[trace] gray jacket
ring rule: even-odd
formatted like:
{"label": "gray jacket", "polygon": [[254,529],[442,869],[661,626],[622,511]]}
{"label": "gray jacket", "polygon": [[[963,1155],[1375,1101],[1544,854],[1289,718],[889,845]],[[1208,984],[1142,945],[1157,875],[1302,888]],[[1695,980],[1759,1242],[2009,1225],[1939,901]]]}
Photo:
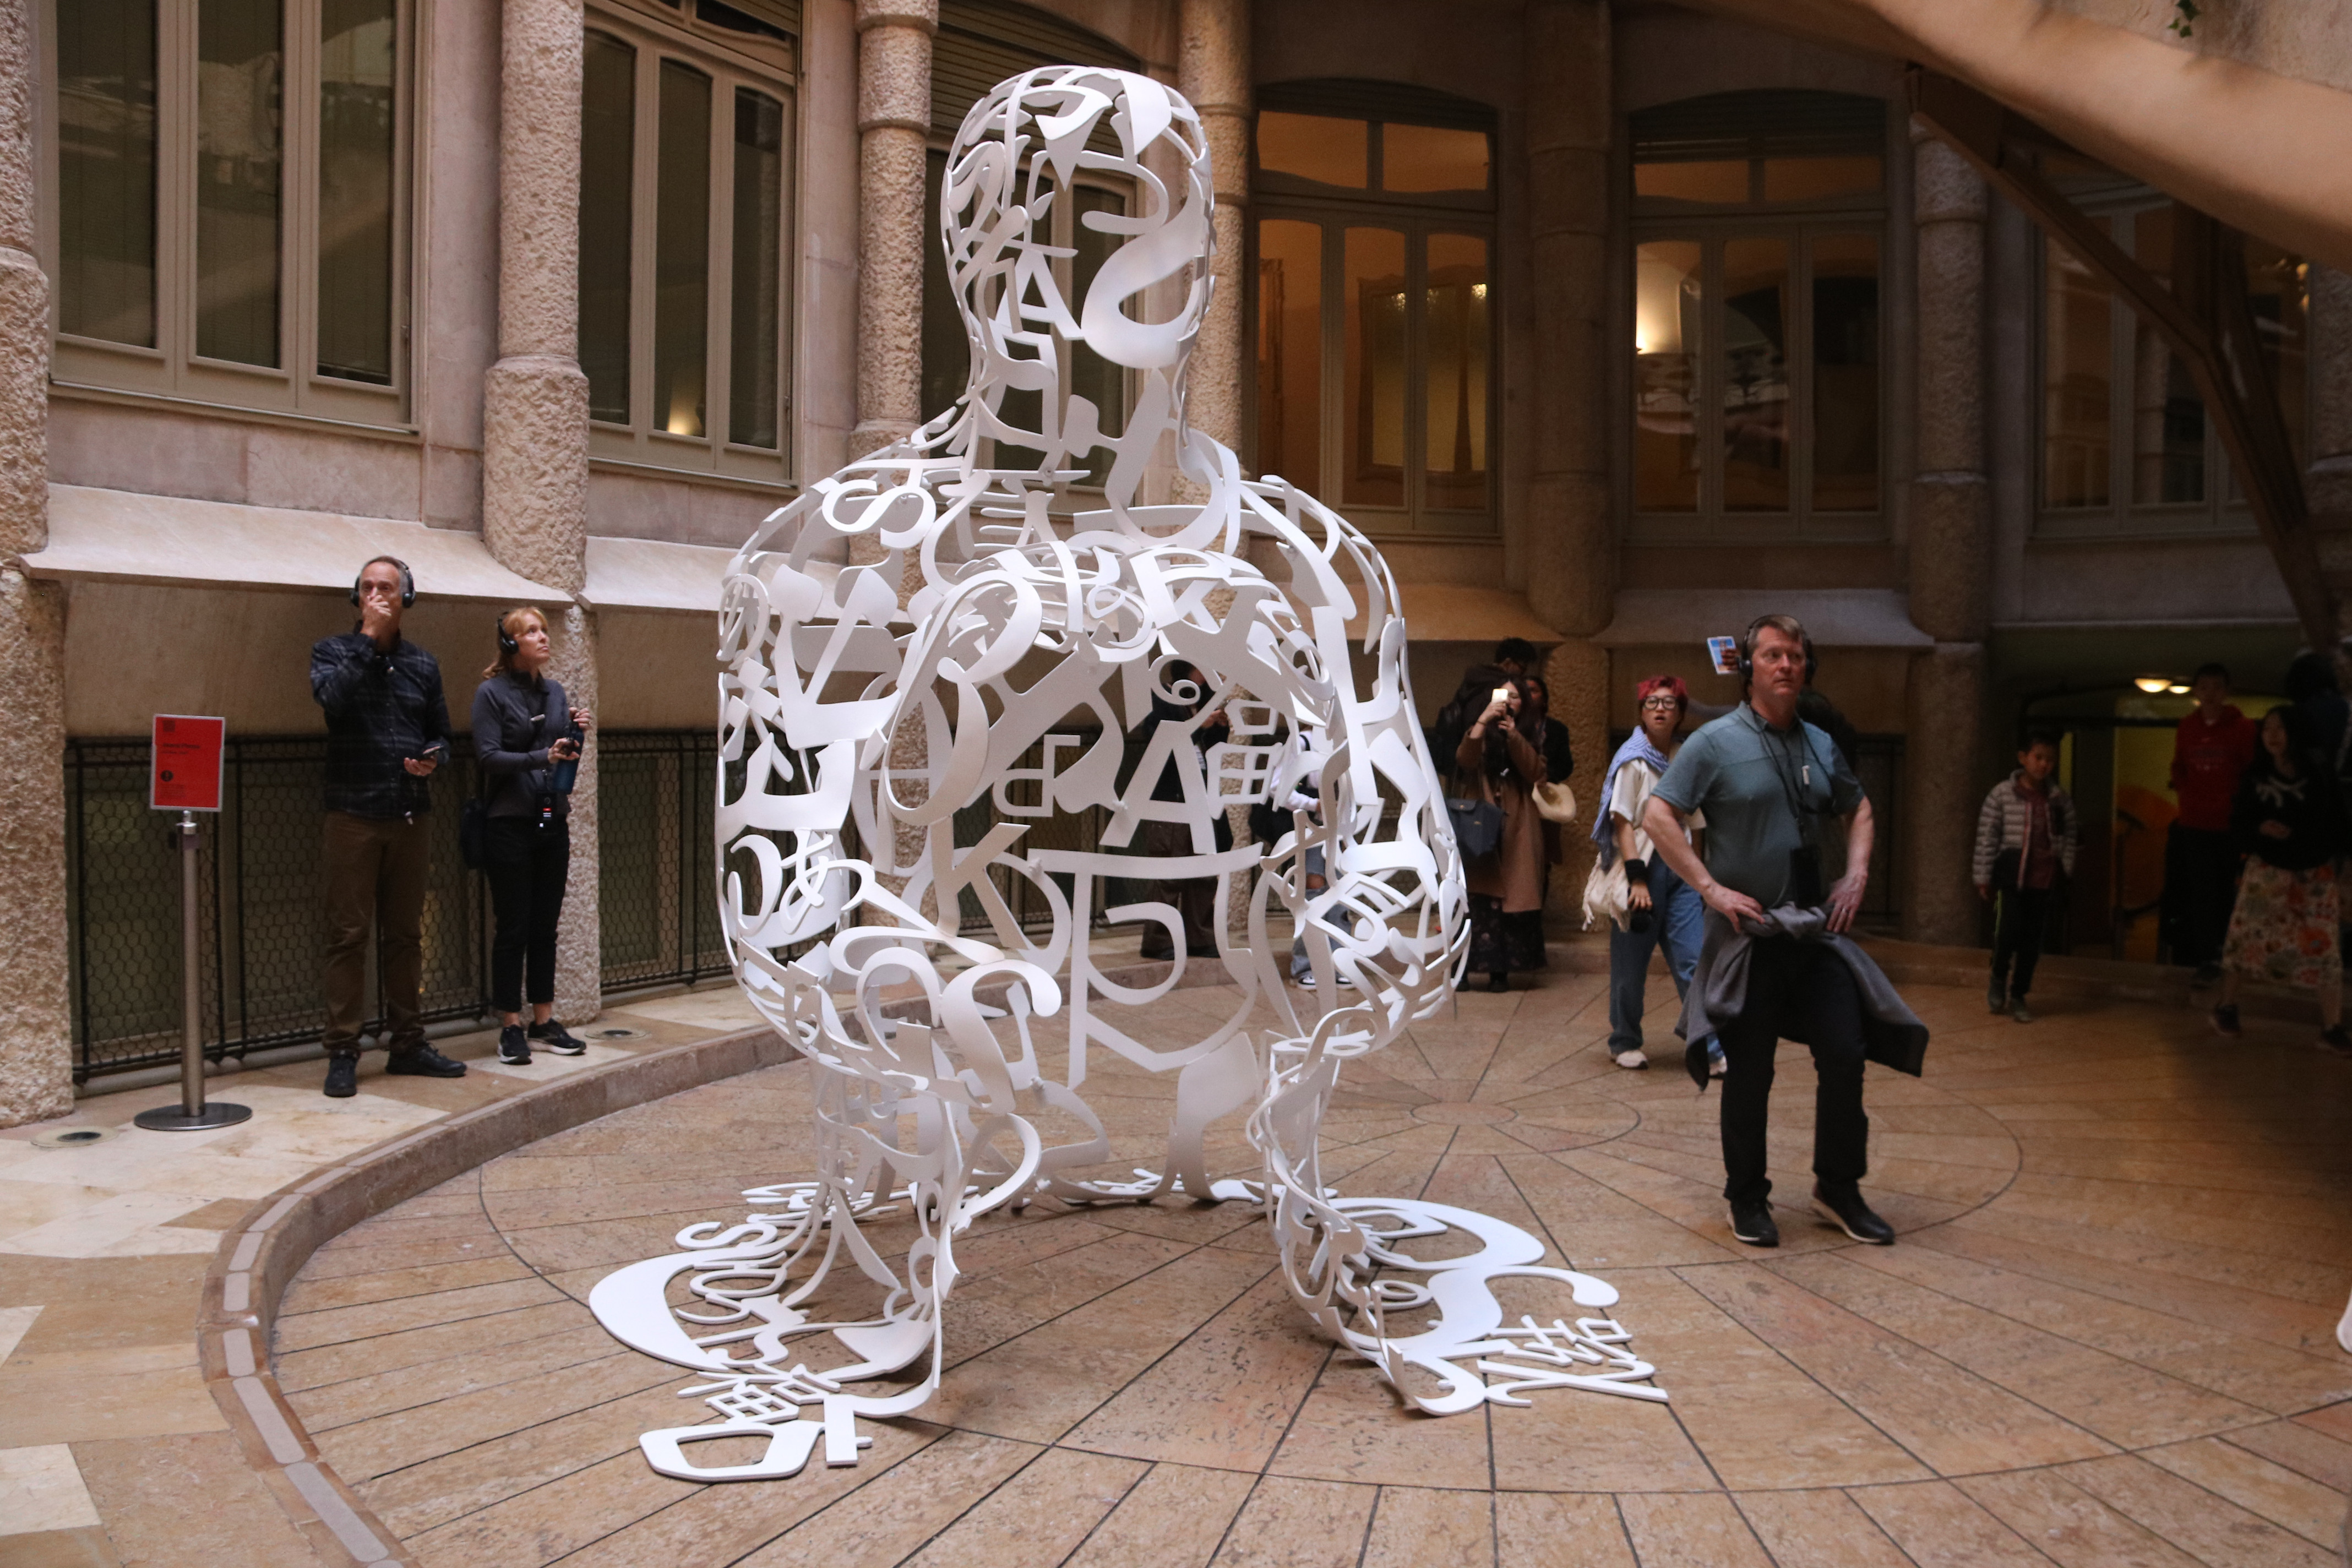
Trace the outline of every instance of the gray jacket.
{"label": "gray jacket", "polygon": [[472,738],[483,776],[489,817],[538,816],[542,796],[551,796],[557,819],[568,816],[569,796],[551,795],[553,770],[548,750],[572,725],[567,697],[561,683],[551,679],[533,681],[509,672],[485,680],[475,692],[471,713]]}
{"label": "gray jacket", "polygon": [[1766,910],[1759,925],[1742,931],[1711,908],[1706,912],[1701,956],[1686,993],[1677,1036],[1700,1044],[1691,1047],[1688,1064],[1704,1091],[1707,1069],[1703,1042],[1738,1022],[1746,1008],[1749,963],[1753,945],[1759,940],[1790,940],[1827,944],[1852,972],[1860,1001],[1865,1058],[1918,1077],[1929,1033],[1873,959],[1847,935],[1829,932],[1826,910],[1786,904]]}

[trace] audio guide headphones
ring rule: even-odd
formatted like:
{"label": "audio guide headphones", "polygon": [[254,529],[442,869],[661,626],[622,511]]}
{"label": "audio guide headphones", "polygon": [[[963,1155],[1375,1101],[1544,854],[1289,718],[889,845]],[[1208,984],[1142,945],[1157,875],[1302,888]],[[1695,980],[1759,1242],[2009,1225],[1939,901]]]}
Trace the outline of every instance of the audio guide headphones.
{"label": "audio guide headphones", "polygon": [[401,605],[404,609],[414,606],[416,595],[414,575],[406,563],[394,556],[380,555],[364,563],[359,574],[355,577],[350,595],[350,602],[356,607],[361,602],[361,591],[367,567],[380,563],[393,564],[399,570],[401,580]]}
{"label": "audio guide headphones", "polygon": [[[1740,639],[1738,669],[1743,687],[1752,680],[1755,641],[1759,631],[1775,617],[1767,614],[1751,622]],[[1812,685],[1817,672],[1818,662],[1814,645],[1810,634],[1800,629],[1799,637],[1804,655],[1804,684]]]}
{"label": "audio guide headphones", "polygon": [[504,611],[499,615],[496,624],[497,641],[502,656],[509,658],[519,651],[519,640],[509,631],[507,624],[514,611]]}

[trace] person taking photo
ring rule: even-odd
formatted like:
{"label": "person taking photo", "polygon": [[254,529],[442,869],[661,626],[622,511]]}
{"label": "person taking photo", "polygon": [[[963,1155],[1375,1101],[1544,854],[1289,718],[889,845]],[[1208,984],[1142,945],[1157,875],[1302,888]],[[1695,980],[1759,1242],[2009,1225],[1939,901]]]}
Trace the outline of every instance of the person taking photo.
{"label": "person taking photo", "polygon": [[416,597],[414,577],[404,562],[380,555],[362,565],[350,596],[360,616],[352,631],[317,641],[310,655],[310,683],[328,725],[321,867],[327,927],[323,984],[327,1016],[322,1039],[329,1063],[322,1092],[332,1099],[353,1096],[366,1016],[367,945],[372,925],[377,940],[379,981],[386,1016],[387,1074],[448,1078],[463,1076],[467,1068],[425,1042],[422,1017],[422,921],[430,874],[430,778],[449,752],[450,730],[440,670],[433,655],[401,636],[402,616]]}
{"label": "person taking photo", "polygon": [[[487,795],[485,866],[492,900],[491,1001],[502,1018],[498,1054],[501,1064],[528,1064],[533,1043],[556,1055],[579,1056],[585,1047],[552,1017],[558,928],[568,880],[570,784],[593,719],[589,711],[571,710],[562,685],[544,673],[552,655],[548,622],[535,607],[517,607],[499,616],[499,653],[472,700],[472,734]],[[520,1017],[526,994],[533,1016],[527,1031]]]}

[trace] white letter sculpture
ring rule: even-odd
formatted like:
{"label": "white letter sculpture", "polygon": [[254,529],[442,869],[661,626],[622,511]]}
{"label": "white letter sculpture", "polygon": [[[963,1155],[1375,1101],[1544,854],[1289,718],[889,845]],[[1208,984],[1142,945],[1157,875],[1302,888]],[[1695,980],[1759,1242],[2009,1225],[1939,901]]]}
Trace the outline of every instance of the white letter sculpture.
{"label": "white letter sculpture", "polygon": [[[748,1218],[682,1231],[677,1253],[621,1268],[596,1286],[590,1305],[616,1338],[693,1371],[718,1422],[645,1433],[641,1447],[660,1473],[705,1481],[792,1476],[822,1443],[828,1465],[856,1462],[859,1419],[911,1414],[938,1388],[956,1240],[979,1215],[1045,1194],[1077,1205],[1181,1194],[1263,1204],[1293,1293],[1322,1331],[1379,1366],[1412,1405],[1442,1415],[1551,1385],[1664,1400],[1606,1310],[1617,1292],[1597,1278],[1542,1265],[1543,1242],[1491,1217],[1416,1200],[1339,1197],[1320,1181],[1317,1135],[1340,1067],[1446,1005],[1466,944],[1464,879],[1436,773],[1414,714],[1394,578],[1361,533],[1287,481],[1243,479],[1234,453],[1183,423],[1184,365],[1211,293],[1211,179],[1199,116],[1171,89],[1141,75],[1063,66],[1003,81],[964,120],[948,163],[939,220],[972,362],[965,397],[908,438],[855,463],[771,516],[734,560],[720,605],[720,760],[715,829],[732,966],[748,998],[814,1068],[815,1179],[751,1189]],[[1098,888],[1107,878],[1214,880],[1218,960],[1238,993],[1220,1026],[1179,1049],[1143,1043],[1118,1025],[1176,986],[1187,967],[1185,921],[1164,900],[1104,908],[1108,920],[1164,926],[1175,953],[1167,977],[1138,988],[1098,972],[1088,946]],[[1090,1053],[1176,1078],[1164,1168],[1087,1180],[1112,1146],[1083,1093]],[[1073,309],[1063,289],[1074,249],[1050,245],[1053,209],[1083,180],[1107,175],[1139,193],[1139,214],[1081,209],[1080,226],[1118,239]],[[1226,808],[1290,796],[1315,776],[1321,806],[1276,844],[1216,847]],[[1260,1179],[1212,1182],[1203,1143],[1211,1122],[1246,1110]],[[1597,1315],[1507,1325],[1491,1282],[1516,1275]],[[1125,418],[1067,391],[1075,354],[1123,371],[1133,406]],[[1204,503],[1138,505],[1146,464],[1165,439]],[[1316,984],[1303,1013],[1267,921],[1276,904],[1303,933]],[[1107,813],[1098,849],[1023,846],[1031,829]],[[767,1440],[752,1462],[698,1468],[685,1444],[746,1435]],[[1056,515],[1097,452],[1108,455],[1098,509]],[[804,1310],[836,1274],[835,1300],[865,1292],[854,1321]],[[1476,1245],[1433,1262],[1405,1246],[1455,1231]],[[1345,624],[1361,615],[1371,684],[1360,692]],[[958,811],[993,799],[995,825],[958,844]],[[1051,921],[1025,928],[1005,900],[1016,882]],[[1248,890],[1245,942],[1224,916],[1234,889]],[[1160,321],[1140,319],[1146,293],[1175,301]],[[1308,891],[1307,852],[1328,869],[1326,887]],[[1222,711],[1229,739],[1200,733]]]}

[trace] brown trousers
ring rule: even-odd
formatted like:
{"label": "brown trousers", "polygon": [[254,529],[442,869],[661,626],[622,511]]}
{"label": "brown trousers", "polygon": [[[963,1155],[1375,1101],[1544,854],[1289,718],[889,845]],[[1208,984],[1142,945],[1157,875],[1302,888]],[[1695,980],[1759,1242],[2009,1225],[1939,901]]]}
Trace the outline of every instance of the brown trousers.
{"label": "brown trousers", "polygon": [[366,973],[367,944],[372,924],[378,939],[379,972],[391,1050],[403,1051],[421,1045],[422,921],[429,877],[429,824],[422,818],[375,819],[331,811],[325,816],[321,863],[327,930],[324,984],[328,1016],[322,1043],[329,1055],[355,1056],[362,1050],[361,1029],[367,1017]]}

